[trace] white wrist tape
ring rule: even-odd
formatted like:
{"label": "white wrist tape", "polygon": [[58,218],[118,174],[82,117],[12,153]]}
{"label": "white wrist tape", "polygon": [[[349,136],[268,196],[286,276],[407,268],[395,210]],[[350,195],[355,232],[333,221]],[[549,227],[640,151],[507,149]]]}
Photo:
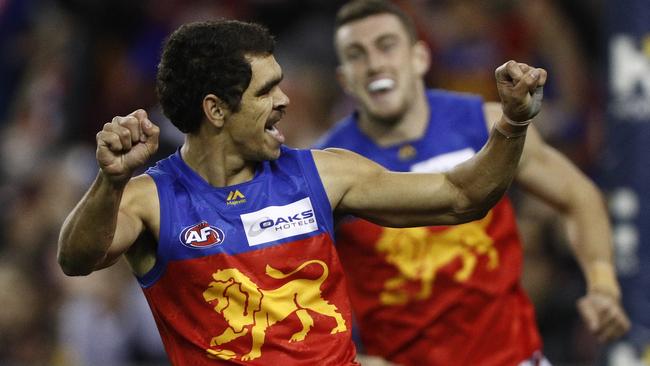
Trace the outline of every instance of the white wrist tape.
{"label": "white wrist tape", "polygon": [[[498,121],[494,126],[494,127],[497,131],[508,139],[519,137],[527,134],[527,129],[524,129],[518,132],[513,132],[507,131],[500,127]],[[524,127],[529,123],[527,123],[523,125],[518,125],[516,126]]]}
{"label": "white wrist tape", "polygon": [[532,121],[532,119],[529,119],[525,121],[515,121],[511,120],[504,112],[503,116],[504,120],[509,124],[516,127],[524,127],[529,125]]}

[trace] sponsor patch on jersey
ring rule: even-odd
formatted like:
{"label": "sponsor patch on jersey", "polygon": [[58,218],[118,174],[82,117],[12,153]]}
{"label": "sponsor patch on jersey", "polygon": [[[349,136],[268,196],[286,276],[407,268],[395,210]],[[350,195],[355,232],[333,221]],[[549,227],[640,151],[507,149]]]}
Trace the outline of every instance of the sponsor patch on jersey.
{"label": "sponsor patch on jersey", "polygon": [[228,196],[226,200],[226,204],[229,205],[237,205],[243,203],[247,201],[245,196],[238,190],[233,190],[235,191],[230,191]]}
{"label": "sponsor patch on jersey", "polygon": [[312,232],[318,230],[318,225],[313,207],[308,197],[284,206],[270,206],[254,212],[240,215],[245,231],[249,246],[257,245]]}
{"label": "sponsor patch on jersey", "polygon": [[185,228],[181,232],[179,238],[182,244],[191,248],[208,248],[222,243],[225,237],[224,231],[212,225],[205,221],[202,222]]}
{"label": "sponsor patch on jersey", "polygon": [[420,162],[411,166],[411,172],[426,173],[436,173],[449,171],[459,164],[471,158],[475,155],[474,149],[470,147],[464,149],[442,154]]}

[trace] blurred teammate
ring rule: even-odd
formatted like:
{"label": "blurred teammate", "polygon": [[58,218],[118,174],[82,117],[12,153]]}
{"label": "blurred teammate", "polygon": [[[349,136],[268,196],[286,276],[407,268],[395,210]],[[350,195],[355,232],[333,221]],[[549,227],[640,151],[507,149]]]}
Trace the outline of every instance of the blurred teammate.
{"label": "blurred teammate", "polygon": [[[505,197],[483,219],[460,226],[399,229],[382,227],[359,218],[345,217],[337,228],[338,251],[349,278],[352,304],[366,352],[403,365],[526,365],[547,362],[541,354],[542,345],[537,329],[533,307],[521,287],[522,247],[510,201]],[[358,101],[358,111],[343,120],[319,142],[319,147],[340,147],[354,151],[377,162],[389,170],[409,172],[444,172],[472,157],[485,142],[491,126],[499,120],[502,108],[496,103],[484,103],[477,97],[436,90],[425,90],[423,78],[429,67],[430,56],[426,45],[417,39],[412,21],[394,4],[377,0],[360,0],[346,4],[337,14],[335,44],[340,62],[338,76],[344,89]],[[622,336],[630,324],[621,306],[619,288],[612,263],[610,226],[600,193],[593,183],[563,156],[542,141],[535,130],[531,130],[515,179],[520,185],[564,214],[575,228],[572,248],[587,280],[587,293],[578,303],[579,310],[591,331],[603,342]]]}
{"label": "blurred teammate", "polygon": [[356,365],[346,284],[333,243],[333,213],[354,214],[381,224],[400,226],[461,223],[483,216],[506,189],[518,163],[528,122],[538,113],[542,94],[536,92],[546,81],[546,71],[509,61],[495,72],[505,111],[483,150],[467,162],[444,174],[395,174],[352,152],[336,149],[325,151],[294,150],[283,146],[284,137],[276,127],[290,101],[280,88],[282,70],[273,57],[273,39],[264,27],[232,20],[186,24],[173,33],[165,46],[158,71],[157,90],[165,114],[186,136],[179,150],[142,175],[131,178],[133,171],[144,164],[158,147],[159,130],[142,110],[112,120],[97,135],[96,157],[100,168],[97,178],[65,222],[60,233],[58,260],[67,275],[84,275],[111,265],[124,255],[142,287],[155,318],[169,358],[176,365],[239,364],[270,365]]}

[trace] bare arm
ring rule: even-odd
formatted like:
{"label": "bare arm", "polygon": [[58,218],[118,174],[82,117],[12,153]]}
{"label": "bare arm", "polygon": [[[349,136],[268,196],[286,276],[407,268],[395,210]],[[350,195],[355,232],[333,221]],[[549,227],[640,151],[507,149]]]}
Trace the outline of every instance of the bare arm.
{"label": "bare arm", "polygon": [[497,84],[502,97],[504,112],[510,116],[511,122],[505,116],[499,120],[497,127],[493,130],[487,143],[475,156],[447,173],[433,174],[397,173],[388,171],[376,164],[356,154],[341,149],[329,149],[325,151],[314,151],[314,157],[333,208],[339,212],[351,213],[382,225],[399,227],[462,223],[482,217],[496,202],[506,190],[515,172],[524,143],[527,124],[512,121],[525,121],[535,116],[539,110],[539,99],[532,98],[534,93],[546,80],[545,71],[510,61],[496,70]]}
{"label": "bare arm", "polygon": [[155,198],[155,187],[151,179],[145,176],[130,179],[132,172],[146,161],[157,148],[159,129],[148,120],[145,111],[139,110],[126,117],[117,117],[97,134],[97,157],[100,167],[100,171],[95,181],[79,203],[65,220],[59,237],[58,260],[63,272],[69,275],[84,275],[112,264],[133,244],[144,228],[147,214],[157,202]]}
{"label": "bare arm", "polygon": [[[569,235],[572,251],[581,268],[587,282],[588,294],[579,301],[579,309],[590,330],[596,334],[601,341],[608,341],[619,337],[629,329],[629,322],[620,304],[620,291],[616,276],[612,258],[611,227],[601,193],[594,183],[564,156],[543,141],[535,129],[530,129],[518,171],[515,179],[524,189],[549,204],[567,217],[573,235]],[[485,109],[487,119],[494,122],[498,119],[500,106],[496,103],[487,103]]]}

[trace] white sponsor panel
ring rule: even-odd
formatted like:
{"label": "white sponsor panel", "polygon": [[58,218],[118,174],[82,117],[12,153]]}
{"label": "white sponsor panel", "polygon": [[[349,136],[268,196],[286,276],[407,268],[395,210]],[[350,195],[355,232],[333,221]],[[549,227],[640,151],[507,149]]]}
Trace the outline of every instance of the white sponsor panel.
{"label": "white sponsor panel", "polygon": [[452,169],[457,165],[471,158],[476,154],[473,148],[466,148],[464,149],[443,154],[442,154],[415,164],[411,166],[411,171],[419,173],[436,173],[448,171]]}
{"label": "white sponsor panel", "polygon": [[610,52],[610,69],[609,82],[612,94],[612,98],[609,104],[609,111],[615,117],[625,122],[639,122],[646,123],[650,122],[650,53],[642,40],[627,34],[618,34],[611,37],[609,48]]}
{"label": "white sponsor panel", "polygon": [[281,206],[270,206],[255,212],[240,215],[245,231],[249,246],[257,245],[312,232],[318,230],[318,225],[315,213],[309,197],[308,197],[287,205]]}

